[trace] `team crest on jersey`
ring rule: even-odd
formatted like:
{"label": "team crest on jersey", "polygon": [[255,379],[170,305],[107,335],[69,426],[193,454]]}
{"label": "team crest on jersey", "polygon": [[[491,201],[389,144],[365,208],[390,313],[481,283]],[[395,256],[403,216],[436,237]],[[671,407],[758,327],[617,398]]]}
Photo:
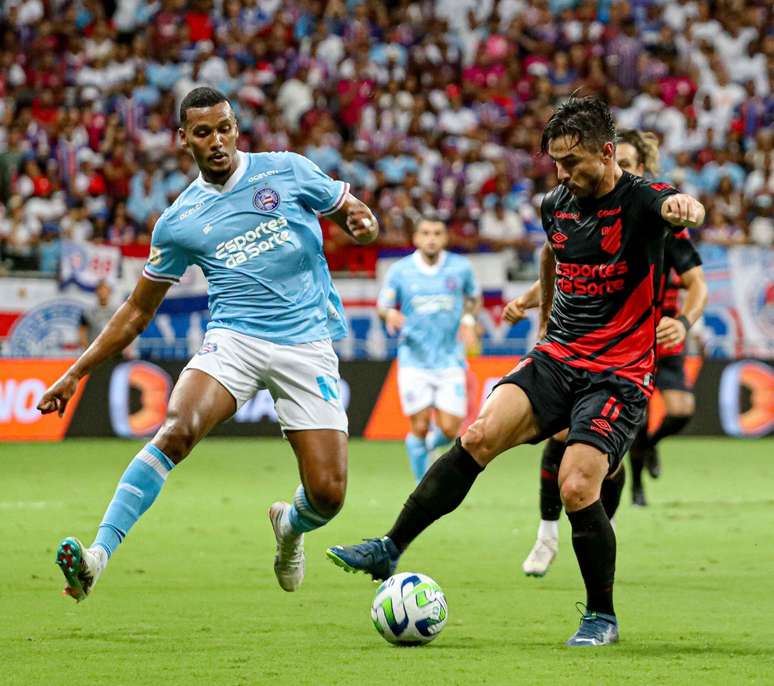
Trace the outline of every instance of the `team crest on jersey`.
{"label": "team crest on jersey", "polygon": [[446,289],[451,291],[455,291],[457,288],[457,280],[453,277],[449,277],[446,281]]}
{"label": "team crest on jersey", "polygon": [[253,205],[258,211],[269,212],[273,211],[280,205],[280,199],[278,193],[269,187],[265,187],[256,191],[253,197]]}
{"label": "team crest on jersey", "polygon": [[622,223],[620,219],[617,219],[613,226],[603,227],[601,232],[603,237],[601,244],[603,250],[611,254],[615,253],[621,248],[622,232]]}

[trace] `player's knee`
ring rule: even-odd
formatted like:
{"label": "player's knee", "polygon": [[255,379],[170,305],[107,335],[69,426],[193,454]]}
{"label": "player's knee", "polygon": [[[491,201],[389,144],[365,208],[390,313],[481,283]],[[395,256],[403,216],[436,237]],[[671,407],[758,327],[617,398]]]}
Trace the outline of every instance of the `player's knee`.
{"label": "player's knee", "polygon": [[438,426],[449,441],[453,440],[457,435],[462,422],[462,420],[454,417],[444,417],[443,419],[439,419]]}
{"label": "player's knee", "polygon": [[480,417],[468,427],[461,439],[463,448],[467,451],[479,461],[485,463],[497,456],[496,438],[489,429],[486,418]]}
{"label": "player's knee", "polygon": [[429,417],[421,416],[414,416],[411,421],[411,430],[414,435],[421,439],[425,439],[428,433],[430,424]]}
{"label": "player's knee", "polygon": [[560,487],[560,493],[561,499],[566,509],[570,511],[575,511],[590,505],[599,498],[599,485],[595,481],[582,471],[578,470],[571,473],[565,477]]}
{"label": "player's knee", "polygon": [[185,420],[176,415],[170,414],[165,421],[153,442],[174,462],[177,463],[186,457],[191,452],[197,441],[197,433],[193,424],[190,420]]}
{"label": "player's knee", "polygon": [[317,513],[329,519],[333,518],[341,509],[344,503],[346,488],[346,482],[345,478],[339,478],[335,476],[331,476],[307,489],[307,497]]}

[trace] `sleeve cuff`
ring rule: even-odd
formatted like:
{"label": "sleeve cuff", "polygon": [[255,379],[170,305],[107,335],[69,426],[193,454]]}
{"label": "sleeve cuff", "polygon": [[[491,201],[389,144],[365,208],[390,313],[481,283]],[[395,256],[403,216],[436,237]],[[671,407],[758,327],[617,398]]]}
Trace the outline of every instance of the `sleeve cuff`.
{"label": "sleeve cuff", "polygon": [[350,188],[350,184],[346,182],[342,182],[342,190],[340,194],[337,198],[335,202],[330,208],[318,211],[320,215],[325,216],[329,215],[339,210],[343,204],[347,194],[349,193]]}
{"label": "sleeve cuff", "polygon": [[143,269],[143,276],[148,279],[155,282],[159,282],[175,284],[179,282],[180,278],[175,276],[169,275],[160,275],[152,273],[146,268]]}

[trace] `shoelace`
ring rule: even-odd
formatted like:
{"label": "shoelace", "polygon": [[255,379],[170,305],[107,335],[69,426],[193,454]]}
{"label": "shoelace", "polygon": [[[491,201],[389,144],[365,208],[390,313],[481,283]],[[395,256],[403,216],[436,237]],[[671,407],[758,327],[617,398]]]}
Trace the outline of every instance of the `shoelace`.
{"label": "shoelace", "polygon": [[600,628],[596,623],[597,617],[596,613],[589,613],[586,605],[578,600],[575,606],[577,611],[581,614],[581,621],[580,626],[576,634],[578,637],[589,638],[600,638]]}

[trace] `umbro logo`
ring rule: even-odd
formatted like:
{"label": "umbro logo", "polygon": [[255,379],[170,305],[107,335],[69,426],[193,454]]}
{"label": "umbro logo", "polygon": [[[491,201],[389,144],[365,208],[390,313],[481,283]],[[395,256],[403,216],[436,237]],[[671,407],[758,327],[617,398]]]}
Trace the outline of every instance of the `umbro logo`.
{"label": "umbro logo", "polygon": [[552,246],[555,250],[558,249],[562,249],[566,247],[565,244],[568,239],[567,235],[560,232],[555,232],[551,237]]}
{"label": "umbro logo", "polygon": [[607,420],[599,418],[595,418],[591,420],[591,424],[590,429],[594,431],[603,435],[609,434],[612,429],[612,426]]}
{"label": "umbro logo", "polygon": [[205,235],[209,234],[213,229],[212,223],[208,223],[203,227],[202,231]]}

